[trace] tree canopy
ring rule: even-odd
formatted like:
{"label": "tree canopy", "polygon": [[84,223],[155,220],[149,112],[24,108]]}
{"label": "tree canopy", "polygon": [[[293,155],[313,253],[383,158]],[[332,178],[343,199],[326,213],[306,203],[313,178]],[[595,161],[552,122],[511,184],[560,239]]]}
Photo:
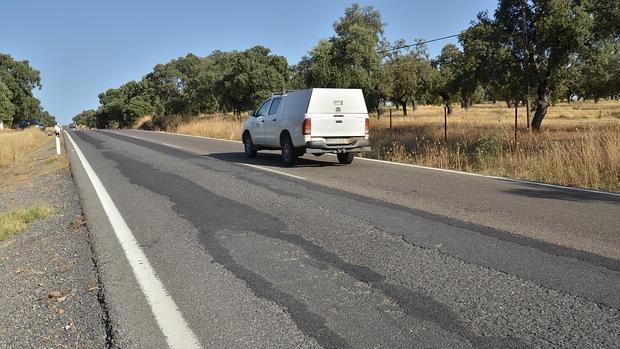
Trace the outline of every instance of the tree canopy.
{"label": "tree canopy", "polygon": [[[385,23],[376,7],[354,4],[345,9],[343,15],[334,22],[332,36],[320,40],[297,64],[290,66],[284,57],[272,53],[268,48],[256,46],[243,51],[215,51],[204,57],[189,54],[156,66],[139,81],[132,81],[99,94],[100,107],[93,113],[97,127],[129,127],[142,115],[151,115],[163,118],[185,117],[204,113],[231,112],[237,115],[254,108],[272,93],[293,88],[331,87],[336,88],[359,88],[363,90],[369,111],[379,108],[383,101],[390,100],[407,111],[407,106],[419,103],[433,103],[445,105],[451,113],[455,103],[465,108],[483,101],[504,101],[509,105],[533,101],[532,110],[536,112],[531,125],[536,129],[540,128],[549,104],[559,99],[570,101],[576,98],[597,100],[618,96],[620,83],[620,0],[500,0],[493,14],[482,12],[459,36],[459,44],[446,44],[437,57],[429,57],[426,47],[422,44],[404,49],[404,39],[390,43],[384,36]],[[37,109],[23,89],[17,92],[7,83],[8,91],[0,85],[0,106],[10,99],[15,106],[14,116],[29,108]],[[40,86],[37,73],[24,80],[30,89]],[[86,116],[79,113],[75,120],[92,126],[92,115]],[[4,114],[9,114],[9,109],[4,106]]]}
{"label": "tree canopy", "polygon": [[38,99],[34,97],[32,91],[36,88],[41,88],[41,80],[39,71],[31,67],[28,61],[18,61],[14,59],[9,55],[0,53],[0,119],[6,123],[14,125],[25,119],[35,119],[44,122],[47,126],[51,126],[55,124],[55,118],[47,112],[43,110]]}
{"label": "tree canopy", "polygon": [[[536,101],[532,127],[539,130],[554,92],[569,90],[566,94],[569,100],[577,92],[582,98],[610,96],[618,93],[607,82],[612,81],[615,68],[609,65],[615,62],[609,58],[618,53],[618,24],[612,21],[618,19],[619,0],[603,1],[596,0],[584,1],[558,0],[501,0],[492,19],[485,13],[479,14],[475,23],[461,34],[460,39],[465,50],[465,59],[473,62],[470,66],[476,74],[468,81],[474,81],[492,90],[495,96],[506,99],[529,99],[532,95]],[[601,89],[596,92],[575,76],[583,73]]]}

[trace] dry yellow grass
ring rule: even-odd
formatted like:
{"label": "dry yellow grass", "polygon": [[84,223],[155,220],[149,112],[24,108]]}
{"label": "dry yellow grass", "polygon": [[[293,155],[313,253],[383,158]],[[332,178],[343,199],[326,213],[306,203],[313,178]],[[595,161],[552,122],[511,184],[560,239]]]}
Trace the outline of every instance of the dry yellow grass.
{"label": "dry yellow grass", "polygon": [[[620,101],[602,101],[597,104],[590,102],[563,103],[550,107],[543,124],[543,131],[529,133],[526,128],[525,111],[523,107],[518,108],[519,121],[517,142],[514,141],[514,108],[507,108],[505,104],[478,104],[467,110],[456,107],[453,115],[448,117],[448,143],[444,142],[444,123],[443,108],[436,106],[421,106],[414,111],[410,110],[407,117],[402,117],[402,110],[393,110],[393,129],[390,135],[388,111],[378,119],[375,113],[371,118],[371,140],[374,151],[365,156],[394,161],[552,183],[611,191],[620,191]],[[198,118],[177,127],[176,132],[225,139],[239,140],[243,122],[229,115],[216,115]]]}
{"label": "dry yellow grass", "polygon": [[484,104],[473,106],[470,110],[456,109],[454,115],[448,117],[448,143],[444,142],[444,120],[442,107],[422,106],[407,117],[395,116],[401,111],[393,111],[393,129],[390,135],[388,112],[381,119],[371,119],[371,139],[373,143],[373,151],[369,156],[394,161],[537,181],[611,191],[620,191],[620,101],[608,101],[595,104],[590,101],[552,106],[543,124],[543,132],[531,132],[526,131],[525,108],[519,108],[519,126],[516,144],[514,140],[514,110],[497,104]]}
{"label": "dry yellow grass", "polygon": [[177,127],[176,132],[181,134],[198,135],[216,138],[232,140],[240,140],[244,121],[244,118],[240,119],[230,115],[213,115],[199,118]]}
{"label": "dry yellow grass", "polygon": [[35,129],[29,129],[22,131],[3,131],[0,135],[0,168],[5,168],[16,163],[22,159],[37,146],[41,144],[47,137],[45,133]]}
{"label": "dry yellow grass", "polygon": [[59,157],[55,155],[54,137],[35,129],[28,129],[23,131],[6,131],[0,132],[0,192],[5,191],[21,183],[26,182],[38,176],[53,173],[62,168],[68,167],[68,160],[65,154]]}

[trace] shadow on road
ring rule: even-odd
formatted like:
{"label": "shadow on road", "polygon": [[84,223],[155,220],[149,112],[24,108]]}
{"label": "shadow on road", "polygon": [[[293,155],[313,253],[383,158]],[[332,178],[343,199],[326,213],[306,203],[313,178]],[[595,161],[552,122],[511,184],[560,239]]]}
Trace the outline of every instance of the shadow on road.
{"label": "shadow on road", "polygon": [[[227,153],[219,153],[205,154],[200,156],[214,158],[220,160],[237,163],[245,164],[258,165],[283,168],[291,168],[281,163],[281,155],[277,153],[259,153],[254,159],[247,158],[243,152],[229,152]],[[295,167],[321,167],[342,166],[336,160],[336,158],[324,155],[319,158],[311,155],[306,155],[306,156],[299,158]]]}
{"label": "shadow on road", "polygon": [[547,199],[567,201],[582,202],[591,201],[606,202],[620,205],[620,196],[610,195],[608,194],[582,191],[548,187],[542,187],[532,184],[525,188],[517,188],[503,191],[506,193],[516,195],[540,199]]}

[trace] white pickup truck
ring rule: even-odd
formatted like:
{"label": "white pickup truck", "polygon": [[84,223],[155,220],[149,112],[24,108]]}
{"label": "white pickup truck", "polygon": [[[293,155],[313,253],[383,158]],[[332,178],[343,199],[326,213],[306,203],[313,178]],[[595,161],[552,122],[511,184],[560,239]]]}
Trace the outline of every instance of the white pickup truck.
{"label": "white pickup truck", "polygon": [[282,149],[282,162],[289,166],[295,165],[299,156],[309,153],[319,156],[328,153],[336,153],[339,162],[343,164],[351,164],[356,153],[370,151],[369,132],[369,118],[364,98],[361,89],[341,89],[316,88],[312,89],[287,91],[280,94],[275,94],[261,104],[257,111],[251,111],[243,127],[242,139],[247,157],[252,158],[257,155],[257,151],[265,149],[269,150]]}

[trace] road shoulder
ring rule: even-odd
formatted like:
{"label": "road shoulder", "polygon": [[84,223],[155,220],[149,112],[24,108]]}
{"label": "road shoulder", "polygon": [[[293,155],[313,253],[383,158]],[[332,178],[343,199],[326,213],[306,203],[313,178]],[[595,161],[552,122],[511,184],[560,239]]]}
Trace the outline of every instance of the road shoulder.
{"label": "road shoulder", "polygon": [[[26,230],[0,242],[0,284],[5,286],[0,294],[0,347],[82,347],[93,348],[106,346],[106,328],[105,313],[99,301],[99,285],[93,257],[89,242],[89,234],[85,227],[79,198],[68,168],[60,166],[56,170],[30,177],[27,181],[0,193],[0,212],[20,207],[26,207],[36,204],[45,204],[53,210],[49,217],[32,223]],[[35,162],[42,167],[61,160],[53,160],[53,148],[45,147],[35,154]]]}

